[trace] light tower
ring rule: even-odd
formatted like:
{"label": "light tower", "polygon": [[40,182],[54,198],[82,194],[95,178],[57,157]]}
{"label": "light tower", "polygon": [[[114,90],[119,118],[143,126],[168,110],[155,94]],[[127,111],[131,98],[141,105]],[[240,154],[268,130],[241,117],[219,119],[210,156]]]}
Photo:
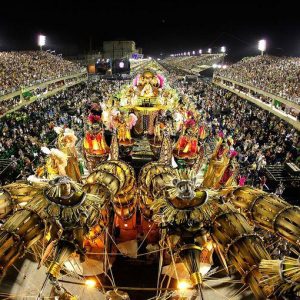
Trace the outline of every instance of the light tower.
{"label": "light tower", "polygon": [[46,36],[41,34],[38,36],[38,46],[39,46],[41,51],[42,51],[42,47],[45,46],[46,42]]}
{"label": "light tower", "polygon": [[259,39],[258,46],[258,50],[259,50],[261,51],[261,55],[263,55],[266,49],[266,40],[264,39],[260,40]]}

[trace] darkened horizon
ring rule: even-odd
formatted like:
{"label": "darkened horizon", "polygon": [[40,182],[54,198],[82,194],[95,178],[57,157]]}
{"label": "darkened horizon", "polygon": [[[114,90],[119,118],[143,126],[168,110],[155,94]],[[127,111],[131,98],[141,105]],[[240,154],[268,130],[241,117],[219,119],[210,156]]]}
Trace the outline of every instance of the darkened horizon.
{"label": "darkened horizon", "polygon": [[229,54],[235,57],[258,54],[257,47],[257,41],[262,38],[266,39],[268,43],[267,53],[296,56],[300,55],[300,24],[297,20],[296,10],[292,10],[288,4],[283,6],[278,3],[269,4],[265,2],[252,1],[244,8],[232,3],[200,3],[193,1],[177,4],[169,0],[154,4],[146,1],[109,1],[105,2],[87,1],[76,5],[70,1],[59,1],[55,0],[50,3],[33,1],[20,3],[16,8],[13,2],[6,4],[6,8],[2,8],[2,12],[0,20],[0,50],[23,50],[38,49],[36,39],[39,32],[47,36],[47,49],[54,49],[67,55],[73,55],[101,49],[103,40],[134,40],[138,47],[142,47],[145,54],[155,56],[201,49],[206,52],[209,47],[218,52],[221,46],[225,45]]}

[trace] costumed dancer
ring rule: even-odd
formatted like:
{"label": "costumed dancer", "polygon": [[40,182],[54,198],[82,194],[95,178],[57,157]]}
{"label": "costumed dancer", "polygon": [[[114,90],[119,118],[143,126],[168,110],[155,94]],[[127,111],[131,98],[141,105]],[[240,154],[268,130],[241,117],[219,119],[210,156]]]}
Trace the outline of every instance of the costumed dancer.
{"label": "costumed dancer", "polygon": [[97,166],[97,164],[107,159],[110,149],[106,143],[104,133],[104,129],[101,120],[101,116],[94,115],[90,115],[88,119],[88,129],[83,140],[83,150],[85,158],[87,161],[87,166],[90,172]]}
{"label": "costumed dancer", "polygon": [[182,156],[195,157],[198,152],[198,128],[197,128],[195,119],[194,119],[192,111],[188,111],[187,114],[188,119],[184,122],[183,127],[183,133],[180,137],[175,147],[175,149],[177,156]]}
{"label": "costumed dancer", "polygon": [[67,155],[68,161],[66,168],[66,175],[76,182],[81,182],[81,175],[79,167],[78,156],[78,154],[76,148],[76,144],[77,138],[75,135],[73,130],[68,128],[62,129],[58,127],[53,129],[59,134],[58,141],[58,146],[59,150],[60,150]]}
{"label": "costumed dancer", "polygon": [[50,180],[55,178],[58,176],[66,176],[66,168],[68,161],[67,155],[61,151],[55,148],[50,149],[46,147],[42,147],[41,150],[44,153],[48,156],[44,165],[37,168],[36,173],[35,175],[40,178],[45,178]]}
{"label": "costumed dancer", "polygon": [[203,185],[203,186],[213,188],[217,188],[222,177],[225,171],[229,164],[231,158],[231,154],[230,147],[232,146],[233,142],[232,138],[228,138],[227,140],[223,140],[221,137],[217,143],[214,153],[212,155],[207,171],[204,176]]}
{"label": "costumed dancer", "polygon": [[121,113],[114,117],[113,124],[114,122],[114,127],[117,132],[117,134],[118,140],[120,144],[130,144],[133,142],[130,131],[137,121],[137,117],[133,112],[128,115],[122,111]]}

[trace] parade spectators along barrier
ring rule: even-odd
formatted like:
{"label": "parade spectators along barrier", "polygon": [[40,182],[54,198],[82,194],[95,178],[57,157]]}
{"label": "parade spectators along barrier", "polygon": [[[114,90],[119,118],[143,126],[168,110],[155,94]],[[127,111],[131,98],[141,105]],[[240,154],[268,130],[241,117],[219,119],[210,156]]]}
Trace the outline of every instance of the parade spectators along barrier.
{"label": "parade spectators along barrier", "polygon": [[87,81],[88,77],[86,71],[81,71],[70,75],[58,78],[41,83],[29,87],[21,88],[18,90],[11,93],[0,96],[0,119],[5,115],[21,108],[22,106],[30,104],[38,99],[45,98],[52,96],[61,91],[69,87],[77,84],[84,81]]}
{"label": "parade spectators along barrier", "polygon": [[247,84],[235,81],[235,80],[217,75],[214,75],[213,79],[213,83],[225,89],[230,91],[243,98],[272,113],[280,118],[284,120],[293,126],[298,130],[300,130],[300,105],[296,103],[256,88]]}

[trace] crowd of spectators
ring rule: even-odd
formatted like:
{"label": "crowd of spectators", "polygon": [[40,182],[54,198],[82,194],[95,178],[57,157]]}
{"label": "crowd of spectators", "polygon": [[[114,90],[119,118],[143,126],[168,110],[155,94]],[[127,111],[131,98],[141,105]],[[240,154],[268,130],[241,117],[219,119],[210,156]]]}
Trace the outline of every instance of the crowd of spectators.
{"label": "crowd of spectators", "polygon": [[20,89],[20,87],[26,87],[49,80],[67,75],[81,70],[80,66],[64,59],[60,56],[54,55],[44,51],[33,51],[15,52],[0,52],[0,95],[5,94]]}
{"label": "crowd of spectators", "polygon": [[224,54],[204,54],[200,55],[195,55],[175,57],[169,57],[161,61],[161,62],[166,68],[170,67],[172,71],[172,73],[175,69],[178,75],[184,75],[194,73],[198,73],[200,69],[201,71],[201,66],[211,66],[216,63],[220,61],[224,56]]}
{"label": "crowd of spectators", "polygon": [[119,86],[117,81],[98,80],[96,77],[96,80],[79,84],[46,99],[40,99],[12,113],[6,115],[1,119],[0,128],[0,160],[10,160],[10,167],[0,174],[0,183],[9,182],[25,174],[32,174],[35,167],[40,164],[43,159],[43,155],[39,149],[43,146],[54,147],[57,135],[53,128],[57,126],[66,126],[74,130],[78,138],[82,137],[84,125],[91,103],[97,101],[104,101],[108,98],[110,94],[116,92]]}
{"label": "crowd of spectators", "polygon": [[292,57],[279,57],[264,55],[265,56],[248,57],[243,59],[239,62],[230,66],[225,69],[218,69],[215,74],[258,88],[262,90],[289,100],[294,102],[300,104],[300,58]]}
{"label": "crowd of spectators", "polygon": [[276,116],[233,94],[210,83],[206,83],[202,81],[187,83],[180,81],[174,83],[182,94],[188,95],[191,100],[195,102],[205,121],[207,128],[211,132],[213,137],[217,138],[220,134],[233,137],[234,141],[234,147],[238,154],[237,159],[240,166],[240,175],[247,178],[249,184],[260,185],[265,179],[262,174],[267,165],[283,164],[287,162],[292,162],[300,167],[300,140],[299,133],[290,125]]}

